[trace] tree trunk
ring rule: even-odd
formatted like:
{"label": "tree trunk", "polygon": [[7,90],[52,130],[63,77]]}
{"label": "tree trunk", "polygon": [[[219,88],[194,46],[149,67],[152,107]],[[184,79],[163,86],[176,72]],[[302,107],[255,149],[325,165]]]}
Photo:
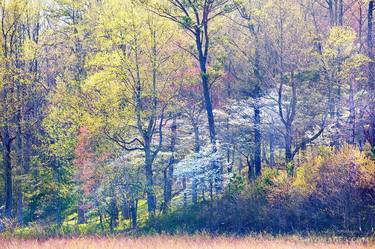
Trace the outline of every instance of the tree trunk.
{"label": "tree trunk", "polygon": [[253,168],[252,163],[249,157],[246,157],[248,168],[248,180],[249,182],[253,182],[255,178],[254,167]]}
{"label": "tree trunk", "polygon": [[30,169],[31,156],[32,144],[32,140],[31,142],[32,136],[31,131],[29,127],[25,127],[24,141],[23,158],[23,168],[25,172],[25,173],[29,173]]}
{"label": "tree trunk", "polygon": [[3,154],[4,174],[4,184],[5,200],[5,217],[10,218],[12,217],[13,201],[12,171],[11,156],[11,141],[9,133],[9,127],[7,126],[3,126],[2,129]]}
{"label": "tree trunk", "polygon": [[240,176],[242,176],[243,164],[242,159],[240,156],[238,167],[238,171]]}
{"label": "tree trunk", "polygon": [[255,144],[254,153],[254,158],[255,176],[256,178],[260,176],[261,174],[261,133],[260,129],[261,121],[261,112],[259,107],[255,105],[254,110],[254,140]]}
{"label": "tree trunk", "polygon": [[137,214],[138,204],[138,200],[136,200],[133,198],[132,197],[130,208],[132,229],[137,229]]}
{"label": "tree trunk", "polygon": [[[21,176],[22,175],[27,174],[26,173],[23,168],[24,164],[23,159],[23,148],[24,150],[22,135],[22,129],[21,125],[22,121],[21,114],[21,110],[18,110],[17,117],[16,116],[17,122],[17,130],[15,148],[16,148],[18,172],[16,172],[16,174]],[[22,182],[23,181],[19,180],[16,182],[17,188],[17,220],[18,224],[22,225],[23,223],[23,195]],[[19,95],[19,88],[17,92],[17,95]],[[16,97],[19,98],[19,96]]]}
{"label": "tree trunk", "polygon": [[332,28],[335,24],[335,18],[334,13],[333,0],[328,0],[329,15],[330,19],[330,24]]}
{"label": "tree trunk", "polygon": [[339,0],[339,5],[338,9],[339,7],[338,12],[339,14],[338,19],[338,24],[339,26],[343,26],[344,20],[343,21],[344,17],[344,5],[343,0]]}
{"label": "tree trunk", "polygon": [[113,232],[115,227],[117,227],[118,221],[119,216],[117,215],[119,214],[117,204],[116,198],[113,195],[110,202],[109,214],[110,216],[110,231]]}
{"label": "tree trunk", "polygon": [[341,89],[341,83],[339,80],[338,82],[337,96],[336,107],[336,123],[335,125],[336,131],[334,135],[334,139],[333,143],[336,148],[338,148],[340,147],[342,142],[341,135],[342,126],[341,123],[342,112],[341,101],[342,96]]}
{"label": "tree trunk", "polygon": [[210,140],[211,144],[215,145],[216,141],[216,135],[214,117],[213,112],[212,101],[210,96],[210,92],[209,81],[206,66],[207,61],[207,57],[204,54],[201,41],[200,34],[201,33],[198,29],[197,33],[196,42],[199,54],[198,58],[199,58],[201,77],[203,92],[204,101],[207,114],[208,124],[209,128]]}
{"label": "tree trunk", "polygon": [[163,188],[164,194],[163,192],[164,202],[162,203],[161,210],[164,211],[168,209],[168,208],[169,190],[168,191],[169,186],[168,174],[169,163],[168,166],[163,170],[163,174],[164,190]]}
{"label": "tree trunk", "polygon": [[122,204],[121,215],[122,213],[122,218],[125,220],[129,219],[131,214],[130,215],[130,210],[128,201],[124,201]]}
{"label": "tree trunk", "polygon": [[102,234],[104,231],[103,218],[103,214],[101,209],[100,206],[99,202],[98,197],[99,196],[95,195],[95,199],[94,199],[97,210],[98,208],[99,220]]}
{"label": "tree trunk", "polygon": [[193,130],[194,134],[194,149],[195,153],[199,153],[200,151],[200,143],[199,128],[198,123],[196,121],[192,121]]}
{"label": "tree trunk", "polygon": [[351,79],[350,78],[349,87],[350,85],[349,94],[349,109],[350,113],[349,118],[349,123],[351,132],[350,136],[351,135],[348,142],[354,145],[355,143],[356,128],[355,111],[354,92],[353,80]]}
{"label": "tree trunk", "polygon": [[375,64],[374,59],[375,61],[374,51],[373,28],[373,24],[374,20],[373,16],[374,10],[374,0],[370,0],[369,2],[368,15],[368,36],[367,40],[368,46],[368,55],[371,60],[372,58],[372,60],[369,64],[369,75],[368,80],[370,108],[370,124],[369,139],[370,143],[374,149],[373,150],[375,154]]}
{"label": "tree trunk", "polygon": [[[206,35],[205,46],[204,50],[201,38],[201,29],[197,27],[196,34],[196,42],[198,53],[198,58],[199,60],[201,77],[203,92],[204,101],[207,114],[208,125],[209,129],[210,141],[213,147],[215,153],[216,151],[216,138],[215,123],[214,119],[212,102],[210,94],[210,90],[209,81],[207,70],[207,60],[209,44],[207,31],[207,24],[208,20],[201,20],[204,22],[203,27],[204,31],[202,32]],[[218,162],[212,162],[212,166],[214,174],[213,179],[214,177],[214,184],[216,192],[220,192],[222,188],[221,170]]]}
{"label": "tree trunk", "polygon": [[269,141],[270,157],[270,165],[271,167],[275,165],[275,157],[274,140],[274,134],[271,132],[269,135]]}
{"label": "tree trunk", "polygon": [[82,194],[81,197],[78,203],[77,214],[77,224],[84,224],[86,222],[85,219],[85,211],[83,205],[82,198]]}
{"label": "tree trunk", "polygon": [[[61,197],[60,195],[56,193],[54,197],[55,197],[55,204],[56,202],[55,208],[56,214],[55,212],[56,218],[56,223],[59,225],[61,225],[63,221],[62,212],[62,203]],[[60,162],[59,161],[55,155],[52,163],[53,169],[53,177],[56,184],[59,185],[61,182]]]}
{"label": "tree trunk", "polygon": [[101,231],[104,232],[103,217],[102,213],[103,212],[99,211],[99,219],[100,223]]}
{"label": "tree trunk", "polygon": [[291,162],[293,160],[292,147],[292,130],[291,125],[287,125],[286,127],[285,142],[285,160],[287,164]]}
{"label": "tree trunk", "polygon": [[198,179],[197,181],[195,172],[193,172],[192,187],[192,201],[194,205],[197,204],[198,200],[198,195],[197,191]]}
{"label": "tree trunk", "polygon": [[[194,120],[192,120],[192,124],[194,133],[194,151],[197,155],[200,151],[200,142],[199,131],[198,122]],[[196,176],[196,172],[193,172],[192,187],[192,200],[193,204],[197,204],[198,200],[198,191],[197,193],[198,180]]]}
{"label": "tree trunk", "polygon": [[172,200],[173,177],[175,160],[176,141],[177,139],[177,118],[175,117],[174,116],[173,121],[171,128],[171,141],[170,148],[171,156],[170,158],[168,167],[164,170],[164,207],[167,208],[169,207]]}
{"label": "tree trunk", "polygon": [[17,221],[19,225],[23,225],[23,197],[22,190],[20,189],[18,190],[17,199]]}
{"label": "tree trunk", "polygon": [[148,211],[149,215],[153,216],[155,214],[156,206],[156,198],[154,190],[153,173],[152,164],[153,166],[153,160],[150,145],[150,141],[145,140],[145,144],[144,148],[145,156],[145,160],[146,180],[146,191],[147,197]]}

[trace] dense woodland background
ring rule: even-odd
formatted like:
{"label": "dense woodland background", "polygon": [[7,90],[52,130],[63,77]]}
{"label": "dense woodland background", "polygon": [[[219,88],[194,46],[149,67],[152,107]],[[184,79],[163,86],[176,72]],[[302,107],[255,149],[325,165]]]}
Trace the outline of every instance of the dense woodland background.
{"label": "dense woodland background", "polygon": [[375,99],[374,0],[33,0],[1,0],[0,13],[0,166],[0,230],[14,234],[108,233],[125,231],[241,233],[256,232],[284,233],[295,232],[330,232],[350,234],[372,234],[375,226]]}

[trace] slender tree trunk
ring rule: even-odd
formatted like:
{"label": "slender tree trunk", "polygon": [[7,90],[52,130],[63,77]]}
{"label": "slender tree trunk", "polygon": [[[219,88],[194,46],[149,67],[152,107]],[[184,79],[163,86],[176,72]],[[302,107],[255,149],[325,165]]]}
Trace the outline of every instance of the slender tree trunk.
{"label": "slender tree trunk", "polygon": [[100,206],[99,202],[98,197],[99,196],[95,195],[95,199],[94,199],[97,210],[98,208],[99,220],[102,234],[104,231],[103,218],[103,214],[101,209]]}
{"label": "slender tree trunk", "polygon": [[[200,143],[199,130],[198,123],[194,120],[192,120],[192,124],[194,133],[194,143],[195,143],[194,147],[194,151],[197,155],[200,151]],[[198,200],[198,191],[197,193],[198,180],[196,176],[196,172],[194,170],[193,174],[192,185],[192,200],[193,204],[197,204]]]}
{"label": "slender tree trunk", "polygon": [[255,178],[254,168],[251,161],[249,157],[246,157],[248,168],[248,180],[249,182],[253,182]]}
{"label": "slender tree trunk", "polygon": [[210,141],[214,146],[216,142],[216,135],[214,118],[213,111],[212,102],[210,94],[209,80],[207,71],[206,66],[207,61],[207,57],[205,57],[202,46],[202,44],[200,36],[200,31],[196,31],[198,32],[196,39],[196,42],[199,54],[199,61],[200,65],[201,77],[203,92],[204,101],[207,114],[208,124],[209,127]]}
{"label": "slender tree trunk", "polygon": [[168,203],[169,195],[168,197],[169,192],[168,188],[169,188],[168,172],[169,164],[168,165],[163,171],[163,177],[164,187],[163,191],[165,192],[163,194],[164,200],[163,204],[162,202],[161,210],[164,211],[168,209]]}
{"label": "slender tree trunk", "polygon": [[99,220],[102,233],[103,231],[104,233],[104,231],[103,216],[101,210],[99,213]]}
{"label": "slender tree trunk", "polygon": [[[204,47],[203,46],[201,38],[201,32],[200,28],[197,28],[196,33],[196,42],[200,67],[201,78],[202,84],[204,101],[207,114],[208,125],[209,129],[210,141],[213,147],[215,153],[216,151],[216,136],[215,123],[214,119],[212,102],[210,94],[210,90],[208,74],[207,69],[207,60],[209,44],[207,31],[207,24],[208,20],[202,20],[204,24],[203,26],[204,32],[203,32],[206,36]],[[220,192],[222,188],[222,183],[221,168],[218,162],[213,162],[212,166],[214,173],[213,177],[214,185],[216,192]]]}
{"label": "slender tree trunk", "polygon": [[271,132],[269,135],[269,141],[270,157],[270,165],[271,167],[275,165],[275,157],[274,140],[274,134]]}
{"label": "slender tree trunk", "polygon": [[194,151],[195,153],[199,153],[200,151],[200,140],[199,131],[199,127],[197,122],[193,120],[192,123],[194,135]]}
{"label": "slender tree trunk", "polygon": [[338,23],[339,26],[343,26],[344,20],[344,4],[343,0],[339,0],[339,5],[338,9],[339,7],[338,12],[339,12]]}
{"label": "slender tree trunk", "polygon": [[150,145],[150,141],[146,139],[144,147],[145,157],[146,180],[146,192],[147,196],[148,212],[151,216],[155,214],[156,206],[156,198],[154,190],[153,173],[152,164],[153,166],[153,160]]}
{"label": "slender tree trunk", "polygon": [[350,78],[349,87],[350,85],[349,94],[349,109],[350,113],[349,118],[349,123],[351,131],[351,135],[349,141],[349,143],[354,145],[355,143],[356,128],[355,111],[354,92],[353,80],[351,79]]}
{"label": "slender tree trunk", "polygon": [[86,222],[85,217],[85,211],[83,205],[84,205],[82,199],[83,196],[81,195],[80,199],[78,203],[77,214],[77,224],[84,224]]}
{"label": "slender tree trunk", "polygon": [[129,203],[127,200],[123,202],[122,205],[121,211],[122,219],[125,220],[129,219],[130,217],[130,212]]}
{"label": "slender tree trunk", "polygon": [[242,175],[243,165],[244,167],[243,162],[241,157],[239,160],[238,170],[239,172],[240,177]]}
{"label": "slender tree trunk", "polygon": [[[60,195],[56,194],[55,196],[55,200],[54,200],[56,204],[55,206],[56,210],[56,223],[59,225],[61,225],[63,220],[62,214],[61,199]],[[54,155],[53,164],[52,162],[53,166],[54,173],[53,171],[53,176],[55,183],[59,185],[61,182],[60,167],[60,163],[58,159]]]}
{"label": "slender tree trunk", "polygon": [[30,169],[31,156],[32,144],[32,136],[31,131],[29,127],[25,127],[24,141],[24,145],[23,154],[24,152],[23,159],[23,166],[25,173],[29,173]]}
{"label": "slender tree trunk", "polygon": [[328,0],[329,15],[330,19],[330,24],[332,28],[335,24],[335,18],[334,11],[333,0]]}
{"label": "slender tree trunk", "polygon": [[167,208],[169,207],[172,200],[173,177],[175,160],[176,143],[177,137],[177,118],[175,117],[174,116],[173,121],[171,128],[171,140],[170,149],[171,155],[168,166],[164,171],[164,207]]}
{"label": "slender tree trunk", "polygon": [[119,215],[118,217],[119,212],[118,211],[117,202],[115,196],[112,196],[111,198],[109,211],[110,219],[110,231],[113,232],[115,227],[117,227],[118,221]]}
{"label": "slender tree trunk", "polygon": [[254,153],[254,158],[255,176],[256,178],[260,176],[261,174],[261,133],[260,129],[261,121],[261,112],[259,107],[255,105],[254,110],[254,140],[255,144]]}
{"label": "slender tree trunk", "polygon": [[336,122],[335,127],[336,125],[336,131],[334,136],[334,140],[333,142],[335,147],[338,148],[339,148],[342,142],[341,139],[341,132],[342,128],[341,121],[342,114],[341,99],[341,83],[339,80],[338,82],[337,96],[336,107]]}
{"label": "slender tree trunk", "polygon": [[368,55],[371,60],[372,58],[372,62],[369,62],[369,75],[368,80],[370,108],[370,124],[369,139],[370,143],[373,147],[373,151],[375,155],[375,64],[374,59],[375,61],[374,51],[373,28],[374,20],[373,15],[375,6],[374,0],[370,0],[369,2],[368,13],[368,35],[367,39],[368,47]]}
{"label": "slender tree trunk", "polygon": [[17,198],[17,221],[19,225],[23,225],[23,196],[21,188],[19,191],[18,189]]}
{"label": "slender tree trunk", "polygon": [[[22,129],[21,125],[22,121],[21,114],[21,110],[19,110],[17,114],[17,125],[16,144],[15,148],[16,146],[17,161],[18,169],[16,173],[18,175],[23,175],[26,173],[23,167],[24,167],[23,156],[23,148],[24,150],[22,135]],[[23,223],[23,192],[22,180],[21,182],[20,180],[16,182],[17,186],[17,220],[18,224],[22,225]],[[19,92],[17,97],[19,100]],[[18,88],[17,92],[21,91]]]}
{"label": "slender tree trunk", "polygon": [[130,207],[131,221],[132,229],[137,229],[137,218],[138,204],[138,200],[137,200],[133,198],[132,198]]}
{"label": "slender tree trunk", "polygon": [[5,217],[10,218],[12,217],[13,201],[13,189],[12,174],[11,153],[11,141],[9,133],[9,128],[8,126],[4,126],[0,128],[2,128],[3,152],[4,176],[4,180],[5,186],[4,184],[5,200]]}
{"label": "slender tree trunk", "polygon": [[339,15],[339,10],[338,12],[339,7],[338,6],[338,1],[340,0],[334,0],[334,13],[335,25],[338,25]]}
{"label": "slender tree trunk", "polygon": [[198,195],[197,190],[198,180],[197,180],[195,172],[193,172],[192,187],[192,201],[194,205],[197,204],[198,200]]}
{"label": "slender tree trunk", "polygon": [[292,149],[292,128],[290,124],[287,124],[286,128],[285,141],[285,160],[287,164],[293,160]]}
{"label": "slender tree trunk", "polygon": [[202,192],[201,190],[202,194],[202,201],[205,202],[206,200],[206,194],[205,190],[206,190],[204,179],[201,179],[201,184],[203,187],[202,188]]}

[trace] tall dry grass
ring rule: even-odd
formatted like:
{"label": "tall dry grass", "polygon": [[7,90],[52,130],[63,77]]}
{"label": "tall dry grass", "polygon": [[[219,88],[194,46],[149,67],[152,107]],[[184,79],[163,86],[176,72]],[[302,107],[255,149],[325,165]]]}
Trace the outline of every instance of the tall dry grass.
{"label": "tall dry grass", "polygon": [[317,239],[301,239],[297,237],[276,238],[260,237],[249,237],[245,238],[227,237],[221,237],[211,238],[207,236],[197,236],[193,237],[181,236],[155,236],[151,237],[131,238],[87,238],[65,239],[52,239],[43,241],[29,240],[0,240],[0,248],[3,249],[90,249],[230,249],[320,249],[366,249],[375,248],[375,243],[368,241],[343,241],[337,240],[325,241]]}

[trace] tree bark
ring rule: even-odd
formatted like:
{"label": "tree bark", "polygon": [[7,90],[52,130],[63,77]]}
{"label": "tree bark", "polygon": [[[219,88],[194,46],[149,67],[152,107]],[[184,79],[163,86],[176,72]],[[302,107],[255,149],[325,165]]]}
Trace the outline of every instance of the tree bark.
{"label": "tree bark", "polygon": [[133,198],[132,197],[130,208],[131,219],[132,229],[137,229],[137,218],[138,204],[138,200],[137,200]]}
{"label": "tree bark", "polygon": [[156,206],[156,198],[154,190],[153,171],[152,167],[153,163],[153,158],[150,145],[150,141],[147,139],[145,142],[144,148],[145,156],[145,160],[146,180],[146,190],[148,207],[148,211],[150,215],[154,215],[155,214]]}
{"label": "tree bark", "polygon": [[164,171],[164,208],[167,208],[166,209],[170,206],[172,199],[173,179],[174,168],[175,160],[176,143],[177,137],[177,117],[174,117],[173,120],[171,128],[171,140],[170,149],[171,155],[168,166]]}
{"label": "tree bark", "polygon": [[252,161],[247,155],[246,159],[248,167],[248,180],[249,182],[253,182],[255,178],[254,168],[252,164]]}
{"label": "tree bark", "polygon": [[271,132],[269,135],[269,142],[270,158],[270,165],[271,167],[275,165],[275,157],[274,140],[274,134]]}
{"label": "tree bark", "polygon": [[117,227],[119,215],[117,204],[117,200],[116,200],[115,196],[112,196],[111,198],[109,210],[110,220],[110,228],[111,232],[113,232],[115,227]]}
{"label": "tree bark", "polygon": [[[17,113],[16,119],[17,121],[17,127],[15,145],[17,157],[18,172],[16,174],[22,175],[27,173],[24,169],[23,151],[24,149],[22,135],[22,129],[21,125],[22,121],[21,113],[21,109],[19,109]],[[22,225],[23,223],[23,198],[22,181],[18,180],[16,183],[17,187],[17,220],[18,224]],[[20,99],[20,88],[21,87],[17,86],[17,98]]]}
{"label": "tree bark", "polygon": [[333,0],[328,0],[329,15],[330,19],[330,24],[332,28],[335,24],[335,18],[334,11]]}
{"label": "tree bark", "polygon": [[[196,44],[198,51],[198,56],[200,67],[201,78],[203,93],[204,101],[207,114],[208,124],[209,128],[210,142],[215,145],[216,141],[216,135],[214,117],[213,112],[212,101],[210,96],[209,77],[208,79],[207,68],[207,60],[209,41],[207,40],[208,38],[205,40],[205,47],[206,49],[204,50],[201,38],[201,32],[199,28],[197,28],[196,33]],[[206,26],[208,24],[204,24],[205,28],[204,32],[207,33]]]}
{"label": "tree bark", "polygon": [[254,110],[254,140],[255,144],[254,153],[254,158],[255,176],[256,178],[260,176],[261,174],[261,133],[260,129],[261,121],[261,112],[259,107],[255,105]]}
{"label": "tree bark", "polygon": [[122,205],[121,211],[122,219],[126,220],[129,219],[131,214],[130,213],[129,203],[127,200],[123,202]]}
{"label": "tree bark", "polygon": [[291,125],[288,124],[286,127],[285,142],[285,159],[287,164],[293,160],[292,146],[293,140],[292,133],[292,129]]}
{"label": "tree bark", "polygon": [[[83,205],[82,199],[80,199],[78,203],[77,214],[77,224],[84,224],[86,222],[85,219],[85,211]],[[81,198],[83,197],[82,195]]]}
{"label": "tree bark", "polygon": [[11,153],[11,146],[12,140],[10,137],[9,131],[9,127],[7,126],[3,126],[2,128],[1,126],[1,131],[3,147],[3,153],[4,175],[4,180],[5,186],[4,184],[5,200],[5,217],[10,218],[12,217],[13,201],[13,189],[12,174]]}
{"label": "tree bark", "polygon": [[[369,64],[369,69],[368,67],[369,74],[368,78],[369,98],[370,104],[369,102],[370,108],[370,122],[369,141],[373,148],[374,147],[375,147],[375,64],[374,59],[375,61],[374,51],[373,28],[374,19],[373,16],[375,6],[374,0],[370,0],[369,2],[368,13],[368,35],[367,39],[368,47],[368,55],[371,60],[372,58],[372,60]],[[375,152],[375,148],[373,149]]]}
{"label": "tree bark", "polygon": [[349,119],[349,123],[351,132],[350,137],[348,142],[353,145],[355,144],[356,130],[356,122],[355,117],[356,119],[355,110],[354,91],[353,81],[354,80],[350,79],[349,86],[350,87],[349,92],[349,113],[350,111]]}
{"label": "tree bark", "polygon": [[17,221],[19,225],[23,225],[23,196],[21,188],[19,191],[18,189],[17,198]]}
{"label": "tree bark", "polygon": [[[194,151],[197,155],[200,151],[200,142],[199,131],[198,122],[194,120],[192,120],[192,124],[194,133]],[[198,200],[198,191],[197,193],[198,180],[196,176],[196,172],[193,172],[192,187],[192,200],[193,204],[197,204]]]}
{"label": "tree bark", "polygon": [[344,5],[343,0],[339,0],[339,4],[338,11],[339,14],[338,19],[338,24],[339,26],[343,26],[344,22]]}

